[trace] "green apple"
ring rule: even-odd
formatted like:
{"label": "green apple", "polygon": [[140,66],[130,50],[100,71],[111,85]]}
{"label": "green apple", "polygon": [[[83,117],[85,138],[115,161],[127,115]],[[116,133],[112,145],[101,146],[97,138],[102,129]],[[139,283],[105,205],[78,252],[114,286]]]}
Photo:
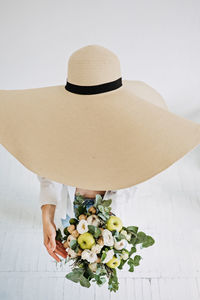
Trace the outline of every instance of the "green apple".
{"label": "green apple", "polygon": [[119,259],[114,256],[113,257],[110,261],[109,260],[106,264],[107,266],[111,268],[115,268],[119,266],[120,264],[120,259]]}
{"label": "green apple", "polygon": [[91,233],[87,232],[86,233],[82,233],[84,234],[79,235],[78,239],[78,243],[82,249],[91,249],[91,248],[95,243],[95,241]]}
{"label": "green apple", "polygon": [[111,216],[108,220],[106,224],[107,229],[111,231],[115,230],[120,231],[122,229],[123,225],[121,219],[115,216]]}

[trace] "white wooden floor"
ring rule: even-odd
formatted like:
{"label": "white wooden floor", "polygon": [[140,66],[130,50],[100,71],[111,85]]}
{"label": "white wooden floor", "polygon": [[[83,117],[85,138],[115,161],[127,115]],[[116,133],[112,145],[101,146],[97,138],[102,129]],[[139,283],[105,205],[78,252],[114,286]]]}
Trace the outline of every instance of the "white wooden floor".
{"label": "white wooden floor", "polygon": [[100,288],[94,286],[90,289],[80,287],[64,278],[68,270],[63,268],[57,269],[54,261],[48,254],[43,246],[42,233],[41,213],[38,202],[39,183],[34,173],[28,170],[0,145],[0,300],[23,300],[85,299],[121,299],[170,300],[195,300],[200,299],[200,145],[166,170],[140,185],[133,200],[127,201],[121,208],[123,221],[126,216],[127,224],[138,225],[140,229],[152,235],[156,241],[155,246],[140,250],[142,258],[141,265],[137,267],[134,273],[128,273],[127,270],[118,272],[121,284],[118,293],[108,293],[107,286]]}

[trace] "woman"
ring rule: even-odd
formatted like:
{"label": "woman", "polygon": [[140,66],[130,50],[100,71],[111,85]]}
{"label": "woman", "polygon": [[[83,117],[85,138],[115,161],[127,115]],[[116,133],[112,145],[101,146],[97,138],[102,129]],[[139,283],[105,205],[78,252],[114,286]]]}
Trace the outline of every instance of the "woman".
{"label": "woman", "polygon": [[55,240],[56,234],[56,223],[60,227],[64,228],[69,225],[69,221],[70,217],[74,217],[73,201],[78,194],[84,195],[86,203],[88,207],[93,205],[96,195],[96,194],[100,194],[103,199],[107,199],[112,198],[112,211],[115,212],[117,208],[117,203],[125,201],[123,198],[127,199],[134,194],[137,188],[137,185],[128,188],[117,190],[97,191],[82,189],[53,181],[41,176],[37,175],[37,177],[40,182],[40,205],[42,213],[43,232],[43,236],[44,244],[48,252],[55,260],[59,262],[60,258],[56,254],[63,256],[61,257],[67,258],[66,250],[61,243]]}

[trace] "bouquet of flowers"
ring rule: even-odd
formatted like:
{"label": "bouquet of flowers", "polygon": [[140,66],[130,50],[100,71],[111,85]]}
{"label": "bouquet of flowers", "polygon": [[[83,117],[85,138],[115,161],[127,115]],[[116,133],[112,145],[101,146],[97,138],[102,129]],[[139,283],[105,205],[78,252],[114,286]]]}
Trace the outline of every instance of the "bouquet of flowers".
{"label": "bouquet of flowers", "polygon": [[111,207],[112,199],[103,200],[100,194],[97,194],[95,200],[94,205],[87,208],[84,202],[84,196],[79,194],[74,202],[75,206],[75,218],[70,219],[70,225],[64,229],[62,234],[60,229],[56,229],[56,240],[61,241],[68,254],[65,263],[71,261],[72,271],[66,275],[66,278],[85,287],[89,288],[91,284],[91,280],[101,287],[108,280],[108,290],[116,292],[119,287],[119,283],[117,275],[117,268],[121,270],[126,263],[129,267],[129,271],[133,272],[135,267],[139,265],[142,258],[140,255],[135,255],[137,250],[136,245],[139,244],[141,248],[145,248],[154,244],[154,239],[150,236],[141,231],[138,231],[138,227],[134,226],[123,227],[122,220],[111,212]]}

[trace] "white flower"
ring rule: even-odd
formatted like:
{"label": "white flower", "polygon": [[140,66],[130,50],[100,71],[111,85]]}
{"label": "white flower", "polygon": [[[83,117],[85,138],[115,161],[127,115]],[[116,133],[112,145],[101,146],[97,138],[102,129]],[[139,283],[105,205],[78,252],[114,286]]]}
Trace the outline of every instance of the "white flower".
{"label": "white flower", "polygon": [[100,253],[103,246],[98,245],[100,244],[96,244],[92,246],[91,251],[96,254]]}
{"label": "white flower", "polygon": [[116,250],[120,250],[126,247],[127,243],[128,242],[124,239],[123,239],[119,241],[115,241],[114,246],[114,247]]}
{"label": "white flower", "polygon": [[84,232],[88,232],[88,222],[86,220],[82,219],[83,220],[80,220],[77,226],[77,231],[81,234],[86,233]]}
{"label": "white flower", "polygon": [[128,234],[126,230],[121,230],[121,232],[120,233],[125,236],[126,240],[130,241],[131,237],[131,234]]}
{"label": "white flower", "polygon": [[67,238],[68,245],[70,246],[70,242],[73,240],[76,240],[76,238],[71,235],[70,234]]}
{"label": "white flower", "polygon": [[111,231],[108,230],[108,229],[104,229],[106,230],[103,230],[102,234],[105,247],[106,246],[113,246],[114,244],[114,239],[112,235]]}
{"label": "white flower", "polygon": [[112,248],[110,251],[109,249],[106,253],[106,256],[104,260],[101,262],[106,263],[112,259],[114,255],[114,252]]}
{"label": "white flower", "polygon": [[97,227],[100,225],[100,218],[99,220],[98,216],[94,215],[92,215],[88,217],[87,220],[87,221],[89,225],[93,225]]}
{"label": "white flower", "polygon": [[124,253],[123,251],[121,257],[123,260],[127,260],[129,257],[129,256],[128,252],[124,251]]}
{"label": "white flower", "polygon": [[68,252],[68,256],[71,258],[76,258],[78,256],[76,252],[70,248],[69,248]]}
{"label": "white flower", "polygon": [[91,250],[88,249],[86,249],[82,252],[81,257],[81,258],[86,260],[91,263],[95,262],[97,260],[97,256],[95,252],[94,254]]}
{"label": "white flower", "polygon": [[97,263],[90,263],[88,266],[92,272],[96,272],[97,268]]}

